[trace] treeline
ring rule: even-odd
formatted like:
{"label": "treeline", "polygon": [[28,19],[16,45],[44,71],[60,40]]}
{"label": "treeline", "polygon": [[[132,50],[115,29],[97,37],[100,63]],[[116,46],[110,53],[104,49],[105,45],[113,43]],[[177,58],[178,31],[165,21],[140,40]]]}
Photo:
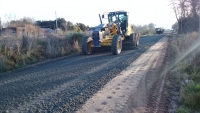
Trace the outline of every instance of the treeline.
{"label": "treeline", "polygon": [[8,19],[6,20],[8,21],[2,24],[4,24],[3,26],[8,28],[15,27],[24,27],[26,25],[32,25],[37,26],[41,28],[50,28],[54,30],[57,28],[62,30],[63,32],[70,31],[75,31],[79,32],[81,31],[85,32],[89,26],[86,25],[82,23],[75,23],[75,24],[69,21],[67,21],[63,18],[57,18],[57,27],[56,24],[56,20],[37,20],[37,21],[34,19],[29,17],[25,17],[20,19],[16,19],[11,15],[4,18]]}
{"label": "treeline", "polygon": [[156,26],[154,23],[150,23],[146,25],[141,26],[143,25],[133,25],[136,32],[138,32],[142,35],[148,35],[155,34],[155,30]]}
{"label": "treeline", "polygon": [[85,32],[88,26],[86,26],[86,25],[82,23],[78,23],[74,24],[72,22],[68,21],[67,21],[63,18],[58,18],[57,21],[57,26],[56,25],[56,20],[42,21],[40,20],[36,21],[36,25],[37,25],[42,28],[50,28],[55,30],[56,28],[56,27],[60,28],[61,30],[65,32],[66,31],[77,31],[77,32],[81,31]]}
{"label": "treeline", "polygon": [[[80,31],[80,30],[84,32],[88,29],[86,28],[89,28],[89,26],[86,26],[86,25],[82,23],[78,23],[74,24],[72,22],[68,21],[67,21],[63,18],[58,18],[57,20],[57,24],[58,28],[62,29],[64,32],[67,31]],[[155,32],[155,24],[151,23],[149,24],[141,26],[143,25],[134,25],[134,27],[136,31],[141,33],[143,35],[154,34]],[[48,28],[55,29],[56,27],[56,20],[50,20],[48,21],[36,21],[36,25],[40,26],[42,28]]]}
{"label": "treeline", "polygon": [[177,20],[177,22],[171,27],[174,29],[178,31],[178,33],[190,33],[188,32],[198,31],[199,27],[198,12],[199,7],[198,2],[198,0],[171,0],[171,5],[175,14],[175,16]]}
{"label": "treeline", "polygon": [[[23,27],[25,25],[30,25],[37,26],[41,28],[50,28],[54,30],[57,28],[61,29],[64,32],[68,31],[85,32],[89,27],[89,26],[82,23],[75,23],[75,24],[70,21],[66,21],[65,19],[61,17],[62,18],[57,18],[57,27],[56,24],[56,20],[37,20],[37,21],[32,18],[26,17],[25,17],[21,19],[15,19],[11,16],[6,18],[9,20],[5,23],[4,24],[5,27]],[[154,23],[150,23],[146,25],[133,25],[135,30],[135,31],[139,32],[143,35],[155,34],[155,29],[156,25]],[[96,26],[91,27],[93,28]],[[98,23],[97,24],[98,26]]]}

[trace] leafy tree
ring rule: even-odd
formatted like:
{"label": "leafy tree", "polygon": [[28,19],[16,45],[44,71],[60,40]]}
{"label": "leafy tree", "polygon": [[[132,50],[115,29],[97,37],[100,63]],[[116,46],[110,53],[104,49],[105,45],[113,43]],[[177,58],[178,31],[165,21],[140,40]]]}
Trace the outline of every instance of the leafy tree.
{"label": "leafy tree", "polygon": [[80,32],[81,30],[79,26],[75,25],[74,24],[74,29],[76,32]]}
{"label": "leafy tree", "polygon": [[151,23],[149,24],[148,25],[149,31],[152,33],[154,33],[155,29],[155,24]]}
{"label": "leafy tree", "polygon": [[[66,23],[67,23],[65,19],[63,18],[59,18],[57,19],[58,27],[59,29],[60,27],[63,31],[67,31],[67,27]],[[56,21],[56,20],[55,19],[55,21]]]}
{"label": "leafy tree", "polygon": [[[55,29],[56,27],[56,20],[50,20],[48,21],[36,21],[36,24],[41,27],[44,28],[48,28]],[[67,23],[65,19],[63,18],[58,18],[57,20],[58,28],[63,29],[61,30],[66,31],[67,30],[67,26],[66,23]]]}
{"label": "leafy tree", "polygon": [[[84,24],[80,23],[79,23],[75,25],[73,25],[73,23],[69,21],[67,21],[63,18],[58,18],[57,20],[58,28],[62,29],[62,31],[69,31],[67,30],[71,31],[73,30],[77,31],[81,31],[79,30],[85,31],[86,27]],[[53,21],[51,20],[47,21],[36,21],[37,25],[43,28],[48,28],[55,29],[56,27],[56,20]]]}
{"label": "leafy tree", "polygon": [[67,30],[74,30],[74,26],[72,22],[68,21],[66,22]]}
{"label": "leafy tree", "polygon": [[155,32],[155,24],[151,23],[147,24],[149,25],[142,25],[144,26],[138,25],[133,25],[134,28],[136,32],[141,32],[139,33],[143,35],[154,34]]}
{"label": "leafy tree", "polygon": [[79,26],[79,28],[83,31],[85,31],[87,27],[86,26],[86,25],[82,23],[78,23],[75,25]]}

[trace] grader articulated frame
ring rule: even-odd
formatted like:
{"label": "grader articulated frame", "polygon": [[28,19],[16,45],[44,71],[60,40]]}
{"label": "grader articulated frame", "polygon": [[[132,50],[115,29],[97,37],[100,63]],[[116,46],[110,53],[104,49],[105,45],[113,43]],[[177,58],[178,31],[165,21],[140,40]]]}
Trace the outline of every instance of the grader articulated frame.
{"label": "grader articulated frame", "polygon": [[[95,48],[96,48],[104,46],[109,46],[111,47],[111,51],[113,55],[117,55],[121,53],[122,47],[122,43],[129,43],[129,45],[132,44],[132,46],[138,46],[139,44],[140,34],[134,32],[133,25],[130,25],[128,22],[128,15],[129,13],[125,11],[114,11],[116,12],[112,12],[104,13],[101,17],[99,13],[99,16],[101,24],[98,25],[92,32],[91,36],[85,36],[82,41],[82,50],[83,54],[87,55],[92,53],[94,47]],[[107,24],[103,24],[102,22],[102,18],[104,19],[108,19],[108,23]],[[107,16],[107,18],[104,17]]]}

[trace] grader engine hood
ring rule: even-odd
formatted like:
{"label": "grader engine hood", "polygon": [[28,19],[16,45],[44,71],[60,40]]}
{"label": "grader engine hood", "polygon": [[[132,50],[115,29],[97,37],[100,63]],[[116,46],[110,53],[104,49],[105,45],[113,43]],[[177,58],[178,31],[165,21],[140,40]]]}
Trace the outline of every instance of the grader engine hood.
{"label": "grader engine hood", "polygon": [[94,47],[101,47],[101,42],[103,38],[103,34],[101,30],[101,29],[105,27],[105,24],[101,24],[97,26],[92,33],[92,35],[93,43]]}

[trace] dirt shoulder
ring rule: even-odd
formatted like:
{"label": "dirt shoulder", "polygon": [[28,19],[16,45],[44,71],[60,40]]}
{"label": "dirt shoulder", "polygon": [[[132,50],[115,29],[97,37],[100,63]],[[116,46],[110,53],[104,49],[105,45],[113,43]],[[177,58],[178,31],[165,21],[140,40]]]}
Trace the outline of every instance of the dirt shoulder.
{"label": "dirt shoulder", "polygon": [[[160,111],[159,106],[160,103],[162,103],[162,95],[164,87],[165,81],[165,75],[166,75],[165,71],[161,70],[161,68],[164,62],[165,54],[167,49],[168,39],[169,38],[165,37],[161,39],[149,49],[149,50],[144,53],[128,67],[113,79],[107,84],[105,85],[103,89],[99,91],[82,106],[83,107],[76,112],[79,113],[92,112],[90,113],[100,112],[104,113],[107,112],[112,113],[121,112],[128,113],[133,112],[140,113],[144,112],[153,111],[157,112]],[[153,97],[156,97],[156,104],[154,105],[150,105],[153,107],[147,107],[149,103],[150,99],[150,94],[152,98]],[[159,95],[154,95],[154,94],[158,94]]]}

